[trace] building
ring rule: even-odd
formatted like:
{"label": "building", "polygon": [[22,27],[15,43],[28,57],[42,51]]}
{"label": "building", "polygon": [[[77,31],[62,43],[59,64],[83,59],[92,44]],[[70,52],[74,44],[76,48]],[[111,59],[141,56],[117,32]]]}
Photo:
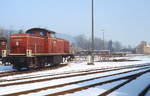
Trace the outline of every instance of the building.
{"label": "building", "polygon": [[136,53],[139,54],[150,54],[150,43],[149,45],[146,41],[142,41],[136,48]]}

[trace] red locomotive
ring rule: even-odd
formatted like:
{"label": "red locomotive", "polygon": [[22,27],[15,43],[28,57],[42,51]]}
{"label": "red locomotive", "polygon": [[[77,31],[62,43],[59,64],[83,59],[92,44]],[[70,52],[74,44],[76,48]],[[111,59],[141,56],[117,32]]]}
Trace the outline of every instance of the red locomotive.
{"label": "red locomotive", "polygon": [[6,38],[0,38],[0,58],[2,58],[2,54],[4,51],[2,50],[6,50],[6,46],[7,42]]}
{"label": "red locomotive", "polygon": [[29,68],[40,68],[48,65],[52,65],[53,66],[58,65],[63,62],[63,58],[68,58],[73,56],[73,55],[70,51],[70,43],[66,40],[58,38],[55,37],[55,33],[56,32],[45,29],[39,28],[34,28],[27,30],[26,33],[20,33],[12,34],[10,37],[10,46],[9,50],[7,50],[6,54],[3,54],[3,62],[8,62],[12,64],[14,68],[19,70],[24,67]]}

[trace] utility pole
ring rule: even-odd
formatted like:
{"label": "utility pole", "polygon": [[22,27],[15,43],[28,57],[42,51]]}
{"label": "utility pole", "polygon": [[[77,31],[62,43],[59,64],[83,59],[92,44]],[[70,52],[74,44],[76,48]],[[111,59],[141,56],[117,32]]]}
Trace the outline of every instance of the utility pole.
{"label": "utility pole", "polygon": [[103,50],[105,50],[105,44],[104,33],[104,29],[102,30],[103,32]]}
{"label": "utility pole", "polygon": [[91,32],[92,30],[91,39],[91,47],[90,56],[91,54],[90,58],[90,62],[87,64],[92,65],[94,64],[94,53],[93,55],[94,51],[94,0],[92,0],[92,6],[91,4],[92,9],[91,7],[92,11],[91,9],[92,13],[91,16],[92,14],[91,18],[92,16],[92,29]]}

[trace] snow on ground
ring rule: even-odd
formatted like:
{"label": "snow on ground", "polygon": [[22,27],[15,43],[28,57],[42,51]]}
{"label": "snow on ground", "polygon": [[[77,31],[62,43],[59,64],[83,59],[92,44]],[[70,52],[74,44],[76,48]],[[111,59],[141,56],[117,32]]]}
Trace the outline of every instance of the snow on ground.
{"label": "snow on ground", "polygon": [[[120,77],[129,75],[137,73],[142,71],[146,69],[144,69],[139,71],[129,73],[121,74],[116,76],[112,76],[101,78],[95,80],[91,80],[86,82],[80,83],[69,85],[66,86],[53,89],[44,90],[39,92],[28,94],[28,96],[43,96],[47,94],[48,92],[48,94],[52,94],[56,92],[59,92],[71,89],[76,88],[83,86],[91,85],[92,84],[99,83],[101,80],[101,82],[113,79],[118,78]],[[80,80],[82,76],[80,77],[81,76],[77,77],[71,77],[75,79],[72,80]],[[62,82],[64,81],[61,81],[59,78],[59,82]],[[71,80],[67,80],[65,81],[69,81]],[[75,96],[79,96],[81,95],[77,95]],[[50,83],[46,83],[49,84],[50,86]],[[96,74],[92,75],[95,76],[95,75]],[[88,76],[85,77],[88,78]],[[53,81],[56,82],[56,81],[57,80]],[[9,89],[10,88],[6,89],[9,90]],[[1,90],[0,92],[1,94]],[[86,96],[85,94],[84,96]],[[52,81],[51,82],[52,84]],[[81,93],[82,95],[82,92]]]}
{"label": "snow on ground", "polygon": [[145,96],[150,96],[150,88],[148,92],[147,92]]}
{"label": "snow on ground", "polygon": [[[78,74],[80,74],[81,72],[80,73],[64,74],[62,75],[58,75],[54,76],[56,75],[52,76],[48,76],[42,77],[32,78],[20,80],[14,81],[12,81],[0,82],[0,84],[5,84],[12,83],[21,82],[34,80],[41,79],[45,79],[57,77],[63,76],[61,77],[66,76],[68,76]],[[111,73],[109,72],[104,72],[104,73],[100,75],[99,73],[95,74],[94,76],[103,76],[107,75],[114,74],[122,72],[129,71],[137,69],[140,69],[138,68],[133,68],[129,69],[124,69],[116,71],[111,71]],[[6,80],[8,79],[4,79],[3,76],[0,80]],[[82,73],[88,73],[89,72],[82,72]],[[92,77],[92,75],[87,75],[91,77]],[[92,72],[97,72],[95,71],[89,71]],[[84,76],[86,76],[85,74]],[[6,76],[5,78],[7,78]],[[42,74],[41,73],[41,75],[42,75]]]}
{"label": "snow on ground", "polygon": [[135,80],[132,81],[126,85],[120,88],[114,92],[113,92],[107,96],[138,96],[139,93],[143,91],[143,89],[147,87],[147,86],[150,82],[150,73],[146,73],[148,74],[145,74],[141,76]]}
{"label": "snow on ground", "polygon": [[[123,72],[123,70],[119,70],[117,71],[112,72],[114,71],[110,72],[112,73],[107,72],[102,74],[100,73],[89,75],[80,76],[74,77],[65,78],[53,80],[45,81],[41,82],[33,83],[28,84],[16,85],[5,87],[3,87],[5,88],[1,87],[0,88],[2,88],[0,91],[1,94],[5,94],[17,92],[28,90],[39,88],[50,86],[58,85],[60,84],[72,82],[76,81],[83,80],[91,78],[99,77],[100,76],[104,76],[109,74]],[[74,85],[71,85],[73,87],[70,87],[70,85],[59,89],[63,90],[61,89],[65,90],[69,88],[75,88],[77,87],[84,86],[97,82],[102,81],[100,82],[104,81],[117,78],[124,76],[130,75],[133,74],[146,70],[147,69],[143,69],[135,72],[133,72],[122,74],[115,76],[111,76],[107,77],[94,80],[91,80],[86,82],[80,83],[76,85],[72,84]],[[58,91],[59,87],[58,89],[52,89],[48,90],[48,93],[54,92]],[[36,96],[38,95],[33,95]],[[51,91],[52,90],[54,91]]]}
{"label": "snow on ground", "polygon": [[[53,70],[49,70],[37,72],[26,74],[22,74],[18,75],[8,76],[1,78],[0,79],[0,80],[5,79],[9,80],[10,79],[20,78],[27,77],[38,76],[56,74],[68,72],[74,72],[88,70],[104,68],[108,68],[112,67],[123,66],[129,65],[142,64],[150,63],[150,56],[133,56],[131,57],[121,57],[121,59],[123,58],[133,60],[141,60],[139,61],[135,61],[117,62],[95,62],[95,64],[93,65],[87,65],[87,62],[83,61],[78,61],[70,63],[67,66],[63,67]],[[75,81],[82,80],[89,78],[93,78],[98,76],[102,76],[106,75],[120,72],[129,70],[131,69],[123,69],[125,70],[120,70],[116,71],[106,72],[102,74],[87,75],[83,76],[67,78],[62,78],[62,79],[46,81],[28,84],[16,85],[4,87],[0,87],[1,90],[0,91],[1,94],[5,94],[23,91],[28,90],[45,87],[47,86],[51,86]],[[111,79],[116,78],[120,78],[118,77],[123,76],[130,75],[134,73],[141,72],[139,71],[135,72],[132,72],[124,74],[121,74],[113,77],[113,76],[102,78],[98,79],[94,81],[94,80],[88,82],[70,85],[66,86],[62,88],[51,89],[42,91],[36,93],[28,94],[30,96],[40,96],[45,94],[50,93],[56,92],[68,89],[76,88],[82,86],[83,86],[97,82]],[[136,93],[137,89],[138,91],[143,89],[139,89],[137,88],[139,87],[134,88],[134,84],[141,87],[141,84],[144,88],[149,82],[150,78],[150,74],[145,74],[147,75],[142,75],[142,77],[132,82],[131,82],[129,86],[125,86],[117,91],[117,92],[112,93],[110,96],[119,96],[125,93],[133,94],[132,92],[126,91],[124,90],[136,89],[134,90]],[[103,92],[109,88],[112,88],[108,86],[112,86],[112,87],[116,84],[123,82],[123,80],[119,82],[116,82],[100,86],[99,86],[85,90],[82,91],[78,93],[78,92],[71,95],[72,96],[89,96],[89,94],[85,95],[86,91],[87,93],[89,92],[97,94],[101,92]],[[13,70],[11,66],[0,66],[0,72],[9,71]],[[0,84],[9,83],[13,83],[15,82],[26,81],[24,80],[17,81],[5,82],[0,82]],[[41,77],[41,79],[45,78],[47,77]],[[145,69],[144,69],[140,71],[147,70]],[[27,79],[30,80],[35,80],[33,79]],[[93,94],[90,96],[94,96]],[[134,96],[136,95],[132,95],[130,96]],[[142,79],[145,78],[147,79]],[[119,57],[118,59],[120,59]],[[36,77],[35,79],[37,79]],[[144,80],[144,84],[143,82]],[[67,96],[69,96],[68,94]]]}
{"label": "snow on ground", "polygon": [[13,66],[3,66],[1,60],[0,63],[0,72],[14,71],[12,70],[15,70],[11,67]]}
{"label": "snow on ground", "polygon": [[118,81],[111,83],[106,84],[99,86],[98,86],[84,90],[80,91],[81,92],[76,92],[71,94],[63,95],[66,96],[99,96],[97,95],[101,94],[107,90],[108,90],[119,84],[123,83],[123,82],[127,80],[120,80],[122,81]]}
{"label": "snow on ground", "polygon": [[[146,73],[148,74],[145,74],[141,76],[135,80],[132,81],[126,85],[120,88],[114,92],[113,92],[107,96],[138,96],[139,93],[143,91],[143,90],[150,82],[149,83],[150,77],[150,73]],[[107,90],[108,90],[119,84],[120,84],[125,81],[127,80],[122,80],[120,81],[115,82],[107,84],[105,84],[100,86],[92,87],[94,88],[89,88],[89,89],[78,92],[76,92],[71,94],[63,95],[66,96],[99,96],[97,95],[101,94]],[[146,96],[150,96],[150,89],[149,91],[146,95]]]}
{"label": "snow on ground", "polygon": [[0,72],[2,72],[13,71],[14,69],[13,70],[12,66],[0,66]]}
{"label": "snow on ground", "polygon": [[[139,64],[143,64],[150,63],[150,56],[137,56],[133,57],[133,56],[131,57],[119,57],[122,58],[127,58],[131,60],[141,60],[139,61],[134,61],[118,62],[95,62],[95,64],[93,65],[87,65],[87,62],[84,61],[83,63],[82,61],[78,62],[79,61],[70,63],[69,62],[68,66],[67,66],[53,70],[49,70],[37,72],[32,73],[28,74],[24,74],[18,75],[8,76],[7,79],[10,79],[19,77],[32,76],[44,74],[57,74],[67,72],[72,72],[81,71],[88,70],[104,68],[114,67],[121,66],[132,65]],[[5,69],[3,68],[1,69],[3,70]],[[1,65],[0,67],[1,68]]]}
{"label": "snow on ground", "polygon": [[[111,73],[109,72],[105,72],[102,74],[96,73],[98,74],[92,75],[94,74],[89,75],[79,76],[82,78],[79,79],[78,77],[73,79],[79,80],[83,80],[86,79],[90,77],[91,78],[95,78],[100,76],[104,76],[108,75],[115,74],[127,71],[129,71],[134,70],[139,68],[132,68],[130,69],[124,69],[116,71],[111,71]],[[29,81],[33,80],[42,79],[46,79],[55,77],[64,76],[74,75],[77,73],[73,74],[69,74],[65,75],[67,74],[63,75],[52,76],[48,76],[39,78],[33,78],[20,80],[14,81],[12,81],[0,82],[0,84],[6,84],[20,82]],[[0,80],[2,80],[1,78]],[[92,70],[92,72],[93,72],[93,71]],[[86,76],[88,77],[85,77]],[[69,79],[69,81],[70,81],[70,80]]]}

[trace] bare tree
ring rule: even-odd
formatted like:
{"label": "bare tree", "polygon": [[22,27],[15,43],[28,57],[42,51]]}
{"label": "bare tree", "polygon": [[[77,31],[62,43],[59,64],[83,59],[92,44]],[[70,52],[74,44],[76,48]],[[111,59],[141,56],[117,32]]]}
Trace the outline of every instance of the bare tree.
{"label": "bare tree", "polygon": [[88,50],[89,48],[89,44],[90,46],[89,42],[90,43],[88,39],[83,35],[78,35],[80,36],[76,36],[75,39],[75,46],[80,47],[80,48]]}
{"label": "bare tree", "polygon": [[1,28],[0,29],[0,37],[4,37],[5,30]]}
{"label": "bare tree", "polygon": [[[75,46],[84,50],[89,50],[90,49],[91,39],[89,39],[83,35],[78,35],[80,36],[76,36],[75,39],[75,43],[74,44]],[[122,51],[120,50],[124,48],[120,42],[119,41],[115,41],[115,42],[111,40],[107,41],[106,40],[104,41],[105,45],[105,50],[110,50],[112,53],[113,51],[117,52]],[[94,50],[103,50],[103,40],[100,38],[95,37],[94,40],[95,41],[94,44]]]}
{"label": "bare tree", "polygon": [[108,51],[109,49],[111,53],[113,50],[113,44],[112,40],[109,40],[108,43]]}
{"label": "bare tree", "polygon": [[114,51],[118,52],[123,48],[120,42],[117,41],[113,43]]}

